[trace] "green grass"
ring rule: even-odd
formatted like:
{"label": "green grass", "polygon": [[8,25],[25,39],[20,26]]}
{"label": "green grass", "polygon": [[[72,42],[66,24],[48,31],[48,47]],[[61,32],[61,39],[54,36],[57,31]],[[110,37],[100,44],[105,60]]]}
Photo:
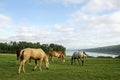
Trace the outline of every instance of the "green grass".
{"label": "green grass", "polygon": [[50,69],[48,70],[45,69],[44,62],[43,64],[42,71],[40,71],[37,69],[36,71],[32,71],[32,70],[34,66],[34,62],[32,59],[32,65],[30,65],[27,63],[25,67],[26,71],[26,73],[22,73],[18,75],[17,72],[19,65],[16,65],[16,55],[10,54],[0,54],[0,80],[119,80],[120,78],[120,59],[104,58],[86,58],[85,61],[85,65],[83,66],[79,65],[76,61],[76,64],[72,65],[70,63],[70,57],[66,57],[66,63],[63,64],[56,58],[55,57],[53,63],[50,64]]}

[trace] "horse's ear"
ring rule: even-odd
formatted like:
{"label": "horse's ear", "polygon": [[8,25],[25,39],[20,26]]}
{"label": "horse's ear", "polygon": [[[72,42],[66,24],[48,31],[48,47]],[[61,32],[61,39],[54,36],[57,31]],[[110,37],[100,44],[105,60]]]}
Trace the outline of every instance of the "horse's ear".
{"label": "horse's ear", "polygon": [[86,54],[84,51],[82,52],[85,54]]}

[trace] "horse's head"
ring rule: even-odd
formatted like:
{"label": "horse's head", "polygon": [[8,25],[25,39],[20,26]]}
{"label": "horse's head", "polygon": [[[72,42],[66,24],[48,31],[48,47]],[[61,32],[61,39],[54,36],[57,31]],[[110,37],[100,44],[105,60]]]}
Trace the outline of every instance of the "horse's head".
{"label": "horse's head", "polygon": [[83,50],[84,57],[87,57],[87,55]]}
{"label": "horse's head", "polygon": [[46,67],[46,69],[49,69],[49,63],[47,55],[46,57],[45,55],[44,59]]}
{"label": "horse's head", "polygon": [[63,54],[62,57],[62,61],[65,62],[65,58]]}
{"label": "horse's head", "polygon": [[21,49],[18,49],[16,52],[17,60],[19,60],[20,53]]}
{"label": "horse's head", "polygon": [[59,58],[63,61],[61,62],[65,62],[65,58],[63,54],[60,54],[58,58]]}

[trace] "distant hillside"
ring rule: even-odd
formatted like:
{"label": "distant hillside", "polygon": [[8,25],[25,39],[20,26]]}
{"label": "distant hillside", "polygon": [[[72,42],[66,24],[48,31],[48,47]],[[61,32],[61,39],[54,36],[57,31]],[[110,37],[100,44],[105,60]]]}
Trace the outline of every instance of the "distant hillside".
{"label": "distant hillside", "polygon": [[93,52],[105,53],[110,54],[115,54],[120,55],[120,45],[113,45],[111,46],[100,47],[96,48],[84,49],[84,51]]}

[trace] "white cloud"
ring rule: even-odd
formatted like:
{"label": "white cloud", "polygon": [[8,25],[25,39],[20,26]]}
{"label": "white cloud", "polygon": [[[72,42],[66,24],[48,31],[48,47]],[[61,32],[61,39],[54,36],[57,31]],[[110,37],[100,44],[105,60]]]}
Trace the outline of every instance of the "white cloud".
{"label": "white cloud", "polygon": [[[107,1],[103,0],[90,0],[90,2],[85,6],[81,9],[81,11],[87,14],[93,14],[104,13],[118,9],[118,7],[120,7],[120,6],[117,5],[119,4],[120,4],[120,1],[118,0],[111,0]],[[117,4],[117,3],[118,3],[118,4]]]}
{"label": "white cloud", "polygon": [[120,5],[120,0],[110,0],[114,6],[115,8],[120,10],[120,7],[119,9]]}
{"label": "white cloud", "polygon": [[[20,27],[18,27],[16,32],[18,33],[14,36],[12,37],[19,37],[16,39],[20,40],[19,39],[29,40],[27,39],[34,41],[40,41],[42,39],[49,39],[50,37],[49,38],[50,32],[46,30],[50,27],[46,26],[42,26],[44,27],[33,25],[29,25],[23,24],[25,25],[17,25]],[[22,39],[22,37],[23,37],[23,38]]]}
{"label": "white cloud", "polygon": [[0,14],[0,27],[11,27],[11,24],[12,20],[9,16],[2,14]]}
{"label": "white cloud", "polygon": [[66,26],[58,25],[60,24],[56,24],[52,27],[58,31],[64,32],[68,32],[68,33],[73,31],[74,30],[73,27]]}
{"label": "white cloud", "polygon": [[116,12],[112,14],[107,16],[108,19],[111,20],[110,23],[119,24],[120,24],[120,11]]}

